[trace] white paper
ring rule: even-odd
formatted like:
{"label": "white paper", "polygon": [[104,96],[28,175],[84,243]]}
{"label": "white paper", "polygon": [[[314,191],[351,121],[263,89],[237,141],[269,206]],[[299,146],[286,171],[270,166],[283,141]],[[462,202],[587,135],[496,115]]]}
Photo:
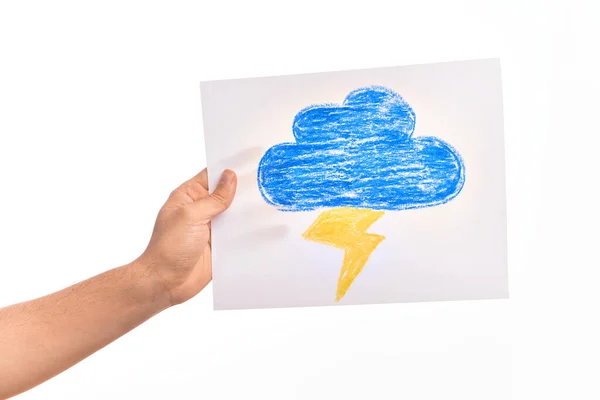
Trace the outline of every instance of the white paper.
{"label": "white paper", "polygon": [[[230,209],[212,222],[214,306],[218,310],[229,309],[334,305],[500,298],[508,297],[505,181],[501,75],[499,59],[469,61],[300,75],[204,82],[201,86],[204,129],[210,188],[214,188],[222,170],[229,167],[238,173],[237,195]],[[259,163],[271,147],[284,142],[296,143],[292,125],[297,113],[311,105],[342,104],[347,96],[359,88],[383,87],[402,97],[416,115],[410,140],[432,136],[452,146],[460,155],[464,168],[464,180],[457,195],[443,204],[413,209],[386,210],[365,232],[385,237],[374,250],[338,302],[338,282],[344,261],[344,249],[303,238],[303,234],[323,212],[334,207],[324,207],[309,211],[280,211],[280,207],[269,204],[261,194],[257,175]],[[389,123],[401,130],[406,126],[385,118],[369,128],[359,127],[359,132],[374,131]],[[345,129],[333,116],[326,130]],[[321,122],[311,116],[311,130]],[[351,162],[344,179],[354,174]],[[308,196],[300,188],[296,196]],[[389,201],[401,202],[401,195]],[[369,189],[355,191],[360,196]],[[388,110],[383,104],[378,110]],[[379,178],[387,172],[377,172]]]}

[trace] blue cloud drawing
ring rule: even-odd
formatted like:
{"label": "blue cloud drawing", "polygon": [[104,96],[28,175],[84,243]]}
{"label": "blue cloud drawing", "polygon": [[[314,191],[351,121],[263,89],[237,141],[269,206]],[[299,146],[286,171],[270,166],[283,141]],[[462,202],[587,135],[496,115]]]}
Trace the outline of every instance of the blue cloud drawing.
{"label": "blue cloud drawing", "polygon": [[412,137],[415,125],[415,113],[407,102],[398,94],[384,87],[375,86],[352,91],[341,105],[331,104],[309,106],[298,113],[293,122],[294,142],[277,144],[266,151],[259,163],[257,178],[260,191],[265,201],[283,211],[308,211],[320,208],[343,207],[366,208],[376,210],[401,210],[432,206],[446,203],[458,195],[464,185],[465,169],[461,156],[452,146],[436,137]]}

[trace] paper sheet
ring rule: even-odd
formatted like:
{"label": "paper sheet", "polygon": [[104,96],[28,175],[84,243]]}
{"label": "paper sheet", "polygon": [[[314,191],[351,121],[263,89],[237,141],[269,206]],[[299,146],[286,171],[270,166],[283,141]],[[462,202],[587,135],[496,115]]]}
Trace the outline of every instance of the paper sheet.
{"label": "paper sheet", "polygon": [[237,195],[231,208],[212,222],[214,309],[260,308],[502,298],[508,297],[503,124],[500,64],[498,59],[479,60],[312,74],[206,82],[201,85],[204,129],[210,187],[214,188],[223,168],[235,169],[239,178]]}

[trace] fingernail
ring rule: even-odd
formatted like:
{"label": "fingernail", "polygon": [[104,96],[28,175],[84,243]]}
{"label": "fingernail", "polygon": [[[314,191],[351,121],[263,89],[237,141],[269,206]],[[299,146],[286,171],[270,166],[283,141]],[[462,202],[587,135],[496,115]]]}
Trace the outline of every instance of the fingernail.
{"label": "fingernail", "polygon": [[221,182],[224,184],[231,184],[233,181],[235,175],[233,171],[229,170],[225,170],[222,174],[221,178]]}

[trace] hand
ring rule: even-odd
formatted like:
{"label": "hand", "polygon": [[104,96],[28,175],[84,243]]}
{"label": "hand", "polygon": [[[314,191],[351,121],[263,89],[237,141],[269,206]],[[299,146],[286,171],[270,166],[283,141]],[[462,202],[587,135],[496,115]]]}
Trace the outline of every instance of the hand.
{"label": "hand", "polygon": [[187,301],[201,291],[212,279],[210,224],[211,219],[225,211],[231,204],[236,191],[237,177],[233,171],[225,170],[217,187],[210,195],[208,191],[207,174],[206,169],[174,190],[159,212],[151,239],[147,248],[137,261],[145,268],[168,298],[169,306]]}

